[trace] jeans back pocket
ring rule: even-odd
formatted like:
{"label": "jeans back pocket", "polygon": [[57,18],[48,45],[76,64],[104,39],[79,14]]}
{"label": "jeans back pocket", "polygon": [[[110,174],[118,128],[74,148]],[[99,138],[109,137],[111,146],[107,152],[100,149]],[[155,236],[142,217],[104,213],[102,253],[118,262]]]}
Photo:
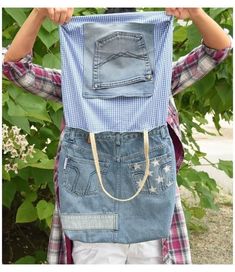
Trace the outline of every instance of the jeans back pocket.
{"label": "jeans back pocket", "polygon": [[[100,186],[99,183],[95,167],[93,161],[79,159],[71,157],[67,155],[64,158],[63,169],[61,169],[61,183],[63,187],[66,191],[70,193],[74,196],[81,197],[98,194],[99,190],[98,186]],[[109,163],[100,162],[101,174],[105,176],[107,172],[109,167]]]}
{"label": "jeans back pocket", "polygon": [[113,24],[108,24],[86,23],[84,27],[84,68],[83,97],[88,98],[112,98],[120,96],[131,97],[139,97],[152,96],[154,87],[154,43],[153,39],[154,33],[154,24],[133,23]]}
{"label": "jeans back pocket", "polygon": [[[157,195],[162,193],[174,184],[176,183],[176,177],[174,164],[173,159],[169,152],[165,154],[160,156],[154,156],[150,158],[150,174],[147,179],[145,184],[140,193],[140,194]],[[142,180],[144,176],[146,161],[141,161],[137,162],[128,164],[130,174],[136,190],[139,189]]]}

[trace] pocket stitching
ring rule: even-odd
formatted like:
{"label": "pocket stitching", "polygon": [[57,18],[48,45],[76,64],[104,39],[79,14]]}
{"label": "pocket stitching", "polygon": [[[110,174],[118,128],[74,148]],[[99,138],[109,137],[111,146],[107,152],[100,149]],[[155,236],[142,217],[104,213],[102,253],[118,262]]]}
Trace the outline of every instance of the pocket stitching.
{"label": "pocket stitching", "polygon": [[[144,187],[147,186],[147,187],[143,192],[143,187],[140,193],[151,195],[158,195],[168,189],[174,182],[172,180],[171,183],[165,174],[165,180],[164,182],[160,182],[158,183],[155,179],[155,177],[149,176]],[[167,153],[163,155],[158,157],[156,157],[156,156],[150,159],[150,163],[156,159],[159,160],[159,157],[165,158],[167,160],[163,163],[159,162],[160,164],[159,166],[155,166],[154,170],[160,173],[162,177],[163,168],[170,163],[171,167],[172,167],[172,159]],[[132,181],[134,182],[135,186],[137,189],[139,188],[135,177],[134,176],[138,174],[142,174],[142,180],[144,176],[144,170],[133,170],[133,166],[135,165],[135,162],[128,164],[128,168],[131,174]],[[137,164],[141,164],[142,168],[145,167],[145,160],[140,162],[136,162]],[[151,192],[149,186],[157,188],[156,192]],[[171,178],[173,179],[173,172],[172,174],[173,169],[170,170],[171,174]],[[157,179],[157,175],[155,175],[156,177]]]}
{"label": "pocket stitching", "polygon": [[[141,33],[135,32],[136,33],[118,31],[117,33],[121,33],[120,35],[116,35],[116,32],[115,32],[104,37],[100,39],[95,42],[95,52],[93,62],[94,66],[93,69],[93,78],[92,82],[93,88],[94,89],[111,88],[113,87],[126,85],[139,82],[149,81],[150,80],[145,78],[148,73],[152,75],[152,71],[149,57],[147,53],[147,49],[145,41],[143,36]],[[120,37],[124,39],[128,37],[130,38],[137,39],[138,48],[143,52],[145,67],[144,68],[146,75],[144,76],[135,76],[134,78],[128,79],[105,83],[101,83],[99,73],[100,75],[100,69],[98,68],[100,56],[100,42],[102,45],[105,44],[111,40],[118,39],[116,38]],[[107,37],[112,37],[107,39],[108,40],[102,41]],[[138,38],[137,38],[133,36],[138,35]]]}
{"label": "pocket stitching", "polygon": [[[66,164],[66,169],[63,169],[62,176],[62,183],[67,192],[78,197],[83,197],[87,196],[94,195],[98,194],[98,188],[99,184],[98,183],[96,188],[92,191],[88,189],[91,187],[91,180],[94,175],[98,176],[95,169],[89,173],[89,176],[87,180],[86,178],[86,182],[84,185],[85,189],[83,190],[78,190],[79,181],[81,177],[80,178],[80,173],[79,168],[70,163],[72,162],[70,161],[74,162],[72,157],[66,156],[68,159],[67,166]],[[76,173],[71,189],[69,189],[69,186],[67,186],[69,175],[69,168],[72,168]],[[110,166],[110,164],[106,163],[100,163],[101,167],[101,173],[102,175],[106,175]],[[74,190],[75,182],[76,184],[76,190]]]}

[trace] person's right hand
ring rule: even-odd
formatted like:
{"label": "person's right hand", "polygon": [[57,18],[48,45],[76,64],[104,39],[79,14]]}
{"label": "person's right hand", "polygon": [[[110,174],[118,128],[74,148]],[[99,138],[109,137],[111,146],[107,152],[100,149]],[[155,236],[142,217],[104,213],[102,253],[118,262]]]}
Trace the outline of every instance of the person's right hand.
{"label": "person's right hand", "polygon": [[36,8],[36,9],[38,13],[42,18],[46,18],[47,17],[53,21],[54,23],[61,24],[68,23],[68,22],[71,18],[73,14],[74,8]]}

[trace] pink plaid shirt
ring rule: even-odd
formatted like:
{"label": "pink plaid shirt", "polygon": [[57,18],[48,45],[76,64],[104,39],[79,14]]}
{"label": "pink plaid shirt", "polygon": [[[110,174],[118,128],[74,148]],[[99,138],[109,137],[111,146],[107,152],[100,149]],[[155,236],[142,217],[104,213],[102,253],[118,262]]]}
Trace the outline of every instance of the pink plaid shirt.
{"label": "pink plaid shirt", "polygon": [[[172,63],[172,97],[169,106],[167,122],[174,145],[177,163],[177,172],[183,160],[184,154],[181,137],[178,114],[173,101],[173,96],[182,91],[203,77],[225,59],[232,48],[232,38],[229,34],[231,41],[231,47],[219,50],[207,47],[201,40],[201,44],[186,55],[181,57],[178,61]],[[20,60],[13,62],[8,62],[2,63],[3,75],[18,86],[36,95],[62,103],[61,82],[61,70],[45,68],[39,65],[32,63],[32,52]],[[180,196],[179,188],[177,186],[176,199],[176,203],[169,237],[166,239],[162,239],[162,257],[165,264],[191,264],[191,255],[187,229]],[[65,124],[64,118],[61,124],[61,134],[56,156],[55,161],[54,174],[55,204],[55,209],[53,215],[48,247],[47,258],[49,264],[73,264],[72,253],[72,241],[66,237],[62,229],[58,209],[58,193],[57,172],[61,141]],[[3,57],[7,50],[10,45],[3,49]]]}

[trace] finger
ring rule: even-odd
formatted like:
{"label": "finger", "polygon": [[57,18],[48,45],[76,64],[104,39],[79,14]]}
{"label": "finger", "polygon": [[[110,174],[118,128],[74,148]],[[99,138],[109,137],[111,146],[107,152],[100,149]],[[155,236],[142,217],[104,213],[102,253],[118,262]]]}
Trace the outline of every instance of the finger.
{"label": "finger", "polygon": [[166,8],[167,14],[169,15],[173,15],[173,9],[171,8]]}
{"label": "finger", "polygon": [[175,10],[175,16],[179,18],[180,16],[179,9],[177,7]]}
{"label": "finger", "polygon": [[54,21],[54,9],[53,8],[49,8],[47,9],[48,15],[48,16],[50,19],[50,20]]}
{"label": "finger", "polygon": [[57,23],[59,23],[61,13],[61,9],[60,8],[56,8],[55,11],[54,21]]}
{"label": "finger", "polygon": [[69,8],[67,12],[67,15],[66,22],[69,22],[70,21],[74,11],[74,8]]}
{"label": "finger", "polygon": [[66,21],[67,17],[67,11],[62,11],[60,15],[59,24],[62,24]]}
{"label": "finger", "polygon": [[180,19],[184,19],[184,9],[182,8],[178,8],[179,16]]}
{"label": "finger", "polygon": [[165,8],[166,13],[169,13],[170,11],[170,9],[169,8]]}

